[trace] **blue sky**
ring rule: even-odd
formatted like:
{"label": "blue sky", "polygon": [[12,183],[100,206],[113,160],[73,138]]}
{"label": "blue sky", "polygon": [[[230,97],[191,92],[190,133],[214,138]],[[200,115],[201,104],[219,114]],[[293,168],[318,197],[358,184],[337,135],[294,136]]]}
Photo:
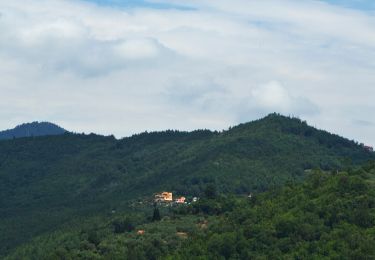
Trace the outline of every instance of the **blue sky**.
{"label": "blue sky", "polygon": [[349,8],[357,9],[367,11],[373,11],[375,8],[375,1],[371,0],[324,0],[324,2]]}
{"label": "blue sky", "polygon": [[143,0],[87,0],[85,1],[96,3],[96,4],[109,6],[125,8],[130,7],[143,7],[147,8],[164,9],[180,9],[184,10],[185,9],[189,9],[189,8],[183,5],[170,4],[166,3],[159,3],[151,2]]}
{"label": "blue sky", "polygon": [[[23,0],[0,1],[0,129],[7,129],[24,122],[50,121],[76,132],[111,134],[121,137],[144,131],[171,129],[188,130],[203,128],[221,130],[240,123],[254,120],[273,112],[297,116],[320,128],[375,146],[375,102],[375,26],[374,3],[370,1],[349,1],[327,0],[331,5],[312,0],[163,0],[163,5],[144,1],[94,0],[29,0],[26,6]],[[187,12],[185,6],[195,7]],[[130,13],[123,11],[131,7]]]}
{"label": "blue sky", "polygon": [[[159,8],[184,8],[184,6],[170,4],[164,3],[155,3],[149,2],[145,0],[85,0],[87,1],[96,3],[102,5],[106,5],[124,7],[138,7]],[[375,1],[371,0],[314,0],[316,1],[320,1],[335,5],[341,6],[343,7],[356,9],[366,11],[373,11],[375,8]],[[164,1],[159,1],[162,2]]]}

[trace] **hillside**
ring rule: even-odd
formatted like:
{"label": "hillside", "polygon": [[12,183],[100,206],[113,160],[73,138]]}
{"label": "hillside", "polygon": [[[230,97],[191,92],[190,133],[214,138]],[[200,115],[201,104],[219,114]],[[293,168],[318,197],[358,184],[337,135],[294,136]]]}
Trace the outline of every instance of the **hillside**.
{"label": "hillside", "polygon": [[255,194],[250,198],[238,196],[218,195],[211,197],[204,196],[198,202],[173,208],[163,212],[161,221],[153,221],[146,216],[151,214],[152,205],[146,215],[120,214],[99,218],[91,218],[78,225],[63,228],[56,232],[44,235],[19,248],[5,259],[10,260],[27,258],[31,255],[37,259],[193,259],[375,259],[375,163],[343,172],[327,172],[313,171],[302,184],[288,184],[283,188]]}
{"label": "hillside", "polygon": [[213,132],[206,130],[187,132],[168,131],[141,134],[119,140],[114,138],[94,135],[79,135],[68,133],[62,135],[0,141],[0,230],[3,235],[0,239],[0,254],[7,252],[16,246],[39,234],[56,230],[64,224],[80,218],[93,215],[107,214],[113,210],[120,211],[129,211],[129,200],[151,195],[155,192],[169,190],[181,195],[200,196],[208,185],[214,185],[220,193],[245,194],[262,191],[279,186],[288,181],[302,181],[309,169],[320,168],[325,170],[338,169],[363,163],[375,158],[374,153],[367,152],[364,148],[354,142],[326,132],[315,129],[298,119],[272,114],[263,119],[237,126],[222,132]]}
{"label": "hillside", "polygon": [[7,139],[19,138],[24,137],[40,136],[55,135],[59,135],[63,134],[68,131],[54,124],[47,122],[31,122],[33,123],[29,123],[23,124],[18,126],[13,129],[6,130],[4,131],[0,131],[0,140]]}

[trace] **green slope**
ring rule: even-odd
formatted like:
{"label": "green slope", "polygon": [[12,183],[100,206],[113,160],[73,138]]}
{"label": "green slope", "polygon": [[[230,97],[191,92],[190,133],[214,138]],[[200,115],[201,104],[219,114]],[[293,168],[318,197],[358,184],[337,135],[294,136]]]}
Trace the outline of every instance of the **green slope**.
{"label": "green slope", "polygon": [[[140,214],[112,214],[112,216],[89,218],[73,226],[65,227],[59,230],[36,238],[31,242],[18,248],[6,258],[7,260],[32,258],[41,260],[46,259],[191,259],[375,259],[375,163],[362,167],[344,172],[327,172],[315,171],[309,174],[307,180],[299,184],[288,184],[281,188],[273,189],[264,193],[255,193],[251,198],[223,194],[208,198],[204,197],[195,203],[166,210],[161,207],[163,219],[154,223]],[[146,214],[151,215],[153,206],[149,204]],[[145,230],[143,235],[137,234],[137,230]]]}
{"label": "green slope", "polygon": [[31,122],[33,123],[28,123],[20,125],[12,129],[7,130],[3,131],[0,131],[0,140],[5,139],[9,139],[27,137],[38,136],[59,135],[63,134],[68,131],[52,123],[46,122]]}
{"label": "green slope", "polygon": [[273,114],[263,119],[238,126],[223,132],[213,132],[202,130],[189,133],[172,131],[145,133],[120,140],[109,137],[70,134],[33,138],[24,138],[0,142],[0,233],[0,252],[6,252],[21,243],[36,235],[56,229],[61,225],[74,219],[100,213],[109,212],[113,209],[126,210],[130,199],[146,196],[158,191],[166,189],[184,195],[200,195],[203,189],[210,183],[215,184],[220,192],[241,194],[256,191],[262,191],[290,180],[302,180],[306,170],[313,168],[336,169],[346,166],[351,163],[357,164],[375,158],[374,154],[366,151],[356,143],[332,134],[312,128],[300,120]]}
{"label": "green slope", "polygon": [[[281,189],[255,195],[251,199],[239,200],[217,199],[225,210],[225,205],[232,205],[218,216],[219,221],[213,224],[205,234],[198,234],[181,247],[174,251],[169,259],[375,259],[375,187],[373,179],[375,175],[375,164],[346,172],[333,173],[313,172],[303,184],[289,185]],[[193,207],[203,210],[212,205],[213,201],[207,200]]]}

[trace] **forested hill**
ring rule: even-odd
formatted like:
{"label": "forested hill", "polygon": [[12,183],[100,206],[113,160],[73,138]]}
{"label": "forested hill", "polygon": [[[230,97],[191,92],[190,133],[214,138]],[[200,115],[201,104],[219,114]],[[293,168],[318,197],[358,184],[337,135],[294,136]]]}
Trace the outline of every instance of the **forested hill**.
{"label": "forested hill", "polygon": [[[289,183],[282,188],[272,189],[268,192],[255,194],[251,198],[225,194],[205,193],[199,200],[188,205],[172,206],[166,211],[161,204],[157,210],[150,206],[145,212],[131,213],[118,213],[99,218],[89,218],[77,225],[71,225],[36,238],[31,242],[18,248],[5,259],[9,260],[28,259],[31,255],[35,259],[127,259],[131,260],[162,259],[178,259],[182,260],[199,259],[375,259],[375,166],[373,162],[360,167],[349,169],[343,172],[333,172],[311,171],[303,183]],[[159,212],[159,218],[150,218],[153,211]]]}
{"label": "forested hill", "polygon": [[23,124],[18,126],[13,129],[6,130],[4,131],[0,131],[0,140],[3,139],[8,139],[26,137],[38,136],[55,135],[65,134],[66,130],[54,124],[47,122],[31,122],[33,123],[29,123]]}
{"label": "forested hill", "polygon": [[0,255],[36,235],[57,229],[61,225],[79,217],[119,210],[127,210],[128,200],[150,195],[165,189],[181,195],[199,196],[208,185],[214,185],[220,193],[246,194],[250,192],[266,190],[271,187],[278,186],[290,180],[300,181],[310,169],[319,168],[326,170],[344,168],[353,164],[359,164],[375,158],[374,154],[367,151],[357,143],[329,133],[315,129],[298,119],[272,114],[263,119],[234,127],[224,132],[213,132],[206,130],[187,132],[168,131],[141,134],[119,140],[114,138],[94,135],[80,135],[68,133],[57,136],[48,136],[0,141],[0,228],[2,235],[0,239]]}

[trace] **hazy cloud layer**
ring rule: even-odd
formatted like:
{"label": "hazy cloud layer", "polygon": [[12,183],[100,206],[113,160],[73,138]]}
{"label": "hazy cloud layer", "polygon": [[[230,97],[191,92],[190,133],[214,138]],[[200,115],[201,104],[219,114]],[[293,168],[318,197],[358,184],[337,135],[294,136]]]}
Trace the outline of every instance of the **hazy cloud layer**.
{"label": "hazy cloud layer", "polygon": [[121,8],[71,0],[14,0],[0,2],[0,129],[8,128],[22,122],[37,120],[50,120],[72,130],[124,136],[140,131],[173,128],[188,130],[202,128],[222,129],[241,122],[255,119],[274,111],[303,117],[312,124],[361,141],[375,144],[373,117],[375,92],[375,18],[371,12],[332,5],[320,1],[272,0],[263,1],[227,0],[152,1]]}

